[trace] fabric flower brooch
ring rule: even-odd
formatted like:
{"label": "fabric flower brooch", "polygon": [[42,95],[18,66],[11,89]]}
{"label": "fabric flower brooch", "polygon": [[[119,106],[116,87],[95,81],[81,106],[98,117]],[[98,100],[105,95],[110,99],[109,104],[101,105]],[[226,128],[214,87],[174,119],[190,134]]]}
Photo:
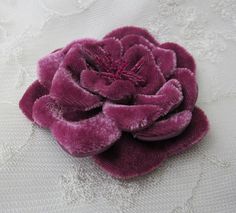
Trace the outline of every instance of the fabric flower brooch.
{"label": "fabric flower brooch", "polygon": [[198,94],[198,88],[195,75],[196,68],[193,57],[182,47],[174,43],[159,43],[145,29],[129,26],[117,29],[106,35],[102,40],[84,39],[74,41],[63,48],[56,50],[39,60],[37,70],[38,78],[26,91],[19,103],[21,109],[26,116],[40,126],[51,130],[52,134],[62,148],[70,154],[77,157],[92,156],[98,166],[114,177],[126,179],[146,174],[157,168],[164,160],[189,148],[200,141],[206,134],[209,128],[207,117],[202,110],[195,106]]}

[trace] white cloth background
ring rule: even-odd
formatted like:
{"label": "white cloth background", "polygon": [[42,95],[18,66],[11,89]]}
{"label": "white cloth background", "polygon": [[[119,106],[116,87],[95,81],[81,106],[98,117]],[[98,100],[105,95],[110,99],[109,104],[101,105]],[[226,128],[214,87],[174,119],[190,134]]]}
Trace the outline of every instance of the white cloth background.
{"label": "white cloth background", "polygon": [[[137,213],[141,212],[186,213],[236,213],[236,130],[235,126],[236,112],[236,0],[92,0],[1,0],[0,7],[0,212],[76,212],[87,213],[124,212]],[[174,41],[186,47],[195,57],[197,64],[197,77],[199,85],[199,92],[198,105],[205,111],[209,118],[211,126],[210,131],[202,143],[181,155],[169,159],[165,164],[150,175],[131,181],[120,181],[113,179],[102,172],[88,158],[78,159],[70,157],[58,146],[48,131],[31,124],[23,115],[18,108],[18,102],[27,87],[36,77],[35,71],[37,59],[49,52],[77,38],[89,37],[100,38],[107,32],[122,25],[135,25],[145,27],[153,33],[159,41]]]}

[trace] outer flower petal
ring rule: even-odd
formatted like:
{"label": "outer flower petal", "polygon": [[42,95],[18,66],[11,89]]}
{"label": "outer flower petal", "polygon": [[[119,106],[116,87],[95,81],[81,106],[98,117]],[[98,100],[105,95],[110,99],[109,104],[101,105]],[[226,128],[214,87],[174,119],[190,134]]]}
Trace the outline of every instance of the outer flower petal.
{"label": "outer flower petal", "polygon": [[183,109],[189,110],[192,111],[195,105],[198,95],[198,88],[195,76],[194,75],[191,71],[185,68],[177,68],[174,75],[172,77],[176,79],[181,83],[184,97],[183,104]]}
{"label": "outer flower petal", "polygon": [[135,95],[136,90],[133,84],[129,81],[121,80],[117,80],[110,83],[108,83],[106,79],[100,77],[98,72],[93,71],[89,70],[84,70],[81,74],[81,79],[80,81],[82,86],[88,90],[94,93],[96,93],[110,100],[115,101],[126,100],[131,98],[134,93]]}
{"label": "outer flower petal", "polygon": [[87,119],[96,115],[101,111],[101,107],[100,109],[98,108],[93,110],[87,111],[79,111],[77,108],[73,107],[64,106],[58,103],[49,95],[45,95],[36,100],[33,106],[33,118],[36,123],[40,126],[46,128],[50,128],[54,122],[55,122],[59,120],[65,120],[69,122],[74,121],[78,121],[82,120]]}
{"label": "outer flower petal", "polygon": [[144,128],[151,125],[151,124],[161,116],[161,111],[163,110],[159,107],[154,105],[121,105],[109,103],[105,103],[103,107],[103,112],[108,116],[114,119],[117,124],[121,130],[126,131],[136,131]]}
{"label": "outer flower petal", "polygon": [[108,150],[98,155],[94,156],[95,161],[100,167],[111,175],[117,178],[123,179],[127,179],[143,175],[148,173],[159,167],[161,163],[166,157],[165,153],[157,144],[149,143],[144,143],[138,140],[133,138],[130,134],[126,133]]}
{"label": "outer flower petal", "polygon": [[162,115],[166,115],[169,112],[176,108],[182,102],[183,98],[183,96],[180,83],[177,80],[173,79],[165,83],[157,93],[156,95],[137,95],[136,97],[135,104],[139,104],[137,105],[144,104],[148,104],[155,105],[159,106],[162,110]]}
{"label": "outer flower petal", "polygon": [[155,45],[157,45],[159,44],[155,39],[146,29],[132,26],[126,26],[124,27],[118,28],[114,30],[107,34],[104,38],[108,38],[113,37],[118,39],[122,39],[124,37],[128,35],[138,35],[143,37]]}
{"label": "outer flower petal", "polygon": [[157,121],[151,126],[134,134],[134,137],[136,137],[139,139],[147,141],[160,142],[165,143],[161,140],[172,138],[182,133],[189,124],[191,120],[192,114],[190,111],[186,110],[181,112],[174,114],[167,118],[163,120]]}
{"label": "outer flower petal", "polygon": [[120,137],[121,133],[117,127],[114,121],[109,118],[103,114],[99,114],[91,118],[77,122],[70,122],[63,120],[53,123],[51,130],[53,135],[61,146],[69,153],[74,156],[81,157],[92,155],[102,152],[108,148]]}
{"label": "outer flower petal", "polygon": [[168,42],[160,45],[161,48],[169,49],[173,50],[176,54],[177,60],[177,67],[180,68],[186,68],[190,69],[195,75],[196,69],[196,67],[195,62],[191,54],[185,49],[179,45],[175,43]]}
{"label": "outer flower petal", "polygon": [[88,38],[86,39],[78,39],[71,42],[64,47],[62,51],[66,54],[70,49],[71,48],[76,45],[80,44],[81,45],[92,44],[97,42],[97,40]]}
{"label": "outer flower petal", "polygon": [[50,54],[45,56],[38,61],[37,69],[37,73],[39,81],[42,85],[48,89],[50,89],[52,80],[54,76],[54,75],[63,59],[65,55],[64,54],[61,50],[58,50],[58,51],[51,53]]}
{"label": "outer flower petal", "polygon": [[149,94],[147,95],[155,94],[160,87],[162,86],[165,81],[165,80],[162,73],[161,73],[159,68],[155,63],[153,56],[150,50],[146,47],[142,45],[134,45],[126,51],[124,55],[124,59],[128,64],[127,70],[132,69],[132,67],[139,61],[143,59],[144,63],[138,72],[139,76],[140,76],[144,79],[145,83],[145,85],[138,87],[137,88],[138,93],[143,94]]}
{"label": "outer flower petal", "polygon": [[168,140],[164,143],[167,154],[170,156],[177,154],[184,151],[189,148],[201,141],[203,138],[207,133],[209,129],[209,125],[207,117],[201,109],[197,107],[195,107],[192,113],[192,119],[189,125],[184,132],[180,135],[174,138]]}
{"label": "outer flower petal", "polygon": [[132,34],[130,35],[125,36],[120,40],[124,49],[124,53],[125,52],[131,47],[135,45],[137,45],[141,44],[149,48],[150,50],[154,48],[155,46],[148,40],[141,36]]}
{"label": "outer flower petal", "polygon": [[152,52],[156,63],[160,68],[165,78],[169,78],[174,72],[176,67],[176,55],[174,51],[161,48],[156,47]]}
{"label": "outer flower petal", "polygon": [[61,118],[60,106],[48,95],[43,96],[35,101],[33,108],[33,118],[36,123],[40,126],[46,128],[50,128],[50,127],[53,123],[54,122]]}
{"label": "outer flower petal", "polygon": [[32,114],[32,108],[35,101],[42,96],[48,94],[48,90],[40,84],[38,80],[36,80],[30,85],[24,94],[19,103],[19,106],[22,111],[25,115],[26,117],[32,121],[33,121]]}
{"label": "outer flower petal", "polygon": [[102,105],[102,103],[99,98],[98,96],[92,94],[81,87],[78,83],[74,81],[69,71],[61,67],[57,72],[54,77],[52,84],[51,90],[50,91],[50,95],[56,99],[56,100],[62,104],[77,107],[81,110],[85,110],[86,111],[97,107]]}

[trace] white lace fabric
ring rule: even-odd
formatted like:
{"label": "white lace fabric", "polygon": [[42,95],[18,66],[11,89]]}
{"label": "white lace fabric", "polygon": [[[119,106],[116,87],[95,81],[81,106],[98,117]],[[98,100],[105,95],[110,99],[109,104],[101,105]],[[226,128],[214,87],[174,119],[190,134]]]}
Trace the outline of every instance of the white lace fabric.
{"label": "white lace fabric", "polygon": [[[124,212],[137,213],[146,212],[154,213],[158,212],[165,213],[236,213],[236,141],[235,123],[236,117],[236,69],[236,0],[138,0],[112,0],[31,0],[27,1],[13,0],[2,0],[0,6],[0,164],[0,212],[70,212],[93,213]],[[134,25],[147,28],[160,42],[171,41],[176,42],[184,46],[194,55],[197,65],[197,76],[199,87],[198,105],[207,113],[211,126],[210,131],[204,140],[198,145],[187,151],[183,154],[170,159],[154,172],[146,176],[128,181],[121,181],[110,177],[103,172],[88,158],[73,158],[62,150],[47,130],[38,127],[27,120],[18,108],[19,100],[28,86],[36,77],[36,63],[39,58],[76,38],[91,37],[99,39],[106,33],[117,27],[126,25]]]}

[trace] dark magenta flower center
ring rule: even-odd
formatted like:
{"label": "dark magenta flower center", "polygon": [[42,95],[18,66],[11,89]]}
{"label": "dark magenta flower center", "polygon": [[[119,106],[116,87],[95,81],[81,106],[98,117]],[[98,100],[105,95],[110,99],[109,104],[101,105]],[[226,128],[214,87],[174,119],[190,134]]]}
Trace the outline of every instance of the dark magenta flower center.
{"label": "dark magenta flower center", "polygon": [[145,84],[145,81],[143,77],[139,75],[139,72],[144,64],[145,60],[142,58],[136,62],[136,64],[131,68],[129,68],[129,62],[124,61],[123,59],[119,59],[115,60],[109,53],[100,48],[101,51],[100,54],[95,53],[91,53],[88,49],[84,50],[89,57],[91,59],[86,61],[87,65],[87,67],[91,70],[99,72],[99,74],[102,78],[107,79],[110,83],[116,80],[127,80],[131,82],[136,86],[141,86]]}

